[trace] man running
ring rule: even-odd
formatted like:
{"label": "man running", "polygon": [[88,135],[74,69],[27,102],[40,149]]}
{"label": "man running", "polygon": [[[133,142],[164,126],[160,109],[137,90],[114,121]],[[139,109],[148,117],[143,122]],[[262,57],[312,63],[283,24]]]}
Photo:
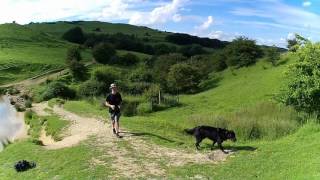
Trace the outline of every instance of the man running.
{"label": "man running", "polygon": [[119,92],[115,83],[114,83],[110,85],[111,92],[107,97],[105,104],[109,109],[110,116],[112,123],[113,132],[117,137],[121,137],[119,135],[119,120],[121,115],[120,110],[120,106],[122,102],[122,98]]}

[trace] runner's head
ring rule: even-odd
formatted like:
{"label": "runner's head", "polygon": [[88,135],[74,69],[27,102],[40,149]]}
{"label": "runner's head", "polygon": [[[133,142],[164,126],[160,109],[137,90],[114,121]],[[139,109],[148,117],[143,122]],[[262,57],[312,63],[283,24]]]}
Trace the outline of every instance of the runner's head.
{"label": "runner's head", "polygon": [[114,83],[112,83],[109,88],[110,88],[112,92],[117,92],[117,85]]}

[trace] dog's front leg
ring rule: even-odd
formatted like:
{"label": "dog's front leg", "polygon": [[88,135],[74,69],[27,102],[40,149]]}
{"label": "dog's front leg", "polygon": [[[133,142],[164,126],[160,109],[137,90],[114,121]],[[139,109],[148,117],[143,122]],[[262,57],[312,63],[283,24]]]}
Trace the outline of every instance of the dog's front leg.
{"label": "dog's front leg", "polygon": [[222,152],[225,152],[223,153],[227,154],[229,153],[225,151],[222,145],[222,144],[223,143],[218,141],[218,145]]}
{"label": "dog's front leg", "polygon": [[217,141],[213,141],[213,143],[211,149],[212,151],[214,147],[214,146],[216,142]]}

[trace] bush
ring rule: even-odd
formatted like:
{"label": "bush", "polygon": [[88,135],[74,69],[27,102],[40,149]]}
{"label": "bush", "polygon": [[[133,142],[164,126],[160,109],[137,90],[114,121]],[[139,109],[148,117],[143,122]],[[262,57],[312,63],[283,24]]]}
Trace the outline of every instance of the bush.
{"label": "bush", "polygon": [[232,43],[228,45],[225,49],[225,54],[227,54],[226,63],[229,67],[233,67],[238,68],[251,65],[255,63],[256,63],[257,59],[262,56],[262,52],[259,46],[256,45],[256,42],[245,37],[240,37],[232,41]]}
{"label": "bush", "polygon": [[278,47],[272,46],[274,47],[271,47],[267,49],[266,48],[266,53],[267,61],[271,62],[273,66],[276,66],[278,61],[280,60],[280,53],[277,48]]}
{"label": "bush", "polygon": [[138,105],[137,110],[137,114],[140,115],[144,115],[152,112],[152,104],[148,102],[149,103],[142,103]]}
{"label": "bush", "polygon": [[150,64],[152,64],[153,67],[152,68],[153,76],[155,81],[160,84],[163,89],[166,89],[167,87],[166,79],[168,74],[168,71],[172,65],[183,62],[186,62],[188,59],[181,54],[175,53],[173,54],[163,55],[156,58],[152,58]]}
{"label": "bush", "polygon": [[93,51],[92,52],[93,56],[97,62],[101,63],[102,64],[106,64],[110,63],[111,58],[116,54],[116,51],[112,45],[105,43],[101,43],[94,47]]}
{"label": "bush", "polygon": [[25,119],[31,119],[33,116],[33,112],[31,110],[27,110],[24,115]]}
{"label": "bush", "polygon": [[189,46],[184,46],[181,48],[180,48],[179,52],[183,54],[184,56],[189,57],[201,54],[204,54],[206,52],[203,48],[202,46],[198,45],[187,45]]}
{"label": "bush", "polygon": [[67,52],[67,56],[66,58],[67,62],[74,61],[72,60],[79,61],[82,59],[79,46],[73,46],[69,48]]}
{"label": "bush", "polygon": [[132,82],[152,82],[153,80],[152,73],[148,70],[144,68],[140,68],[142,67],[138,68],[132,71],[131,72],[128,76],[128,79]]}
{"label": "bush", "polygon": [[62,38],[70,42],[76,43],[78,44],[82,44],[85,40],[85,39],[82,29],[79,27],[76,27],[72,28],[63,34]]}
{"label": "bush", "polygon": [[226,54],[222,51],[223,52],[218,52],[213,55],[212,57],[213,71],[217,72],[225,70],[227,67],[227,65],[225,61],[226,61]]}
{"label": "bush", "polygon": [[320,43],[313,44],[309,41],[305,41],[303,46],[299,47],[296,54],[299,58],[297,63],[290,65],[288,69],[287,76],[288,80],[287,83],[277,98],[281,102],[287,105],[290,105],[294,107],[298,110],[307,111],[305,112],[320,114],[320,59]]}
{"label": "bush", "polygon": [[120,75],[118,71],[114,69],[110,68],[98,68],[93,72],[92,79],[96,80],[96,81],[104,83],[107,87],[108,86],[112,83],[119,79]]}
{"label": "bush", "polygon": [[51,83],[50,83],[42,94],[42,100],[46,101],[51,99],[54,98],[59,97],[67,99],[72,99],[76,97],[76,92],[65,85],[63,83],[59,82],[53,82]]}
{"label": "bush", "polygon": [[87,67],[83,64],[77,61],[73,60],[68,64],[68,65],[70,72],[72,76],[75,80],[82,81],[87,79],[88,77],[88,71]]}
{"label": "bush", "polygon": [[29,99],[28,98],[25,102],[25,107],[27,108],[31,108],[32,106],[32,101]]}
{"label": "bush", "polygon": [[8,89],[7,92],[8,94],[13,95],[19,94],[21,92],[17,89],[12,87]]}
{"label": "bush", "polygon": [[161,43],[162,44],[157,44],[154,46],[154,50],[156,55],[162,55],[176,52],[176,47],[174,46],[168,46],[167,44]]}
{"label": "bush", "polygon": [[128,53],[126,54],[120,58],[120,64],[122,65],[129,66],[137,64],[139,62],[139,58],[135,55],[131,53]]}
{"label": "bush", "polygon": [[150,86],[149,89],[145,90],[143,94],[143,98],[148,102],[149,102],[153,105],[154,104],[159,104],[159,97],[160,87],[161,86],[157,85],[154,84]]}
{"label": "bush", "polygon": [[79,95],[83,97],[89,97],[101,95],[105,94],[107,92],[108,88],[107,88],[105,83],[97,81],[97,80],[92,79],[83,83],[79,86],[78,91]]}
{"label": "bush", "polygon": [[238,138],[242,140],[265,139],[271,140],[272,139],[276,139],[292,133],[299,128],[302,124],[306,122],[310,117],[303,114],[299,113],[292,108],[281,105],[279,105],[269,102],[263,102],[265,103],[258,104],[252,107],[243,108],[238,111],[237,112],[225,115],[209,116],[191,116],[190,120],[193,124],[195,126],[203,124],[207,124],[211,126],[225,128],[229,129],[234,130]]}
{"label": "bush", "polygon": [[15,104],[14,106],[17,111],[20,112],[24,112],[26,110],[24,106],[23,108],[20,104]]}
{"label": "bush", "polygon": [[184,93],[193,93],[198,91],[198,86],[201,81],[202,78],[199,69],[193,66],[189,65],[185,63],[182,63],[174,65],[169,69],[169,72],[167,78],[167,85],[174,91],[176,91]]}
{"label": "bush", "polygon": [[136,101],[123,100],[121,109],[121,113],[125,116],[133,116],[137,114],[137,107],[139,103],[140,102]]}

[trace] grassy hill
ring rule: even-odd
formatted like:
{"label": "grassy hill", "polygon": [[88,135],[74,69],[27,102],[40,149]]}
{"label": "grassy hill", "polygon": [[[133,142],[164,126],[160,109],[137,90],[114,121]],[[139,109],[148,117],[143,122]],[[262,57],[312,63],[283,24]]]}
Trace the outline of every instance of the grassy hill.
{"label": "grassy hill", "polygon": [[0,27],[0,84],[3,84],[9,82],[17,81],[54,69],[60,68],[64,66],[65,52],[66,54],[67,47],[71,45],[70,43],[64,42],[42,32],[30,29],[30,28],[16,24],[2,24]]}
{"label": "grassy hill", "polygon": [[[41,23],[32,23],[26,26],[29,27],[29,28],[52,34],[57,38],[61,38],[64,33],[68,30],[74,27],[78,26],[82,28],[86,33],[102,33],[111,34],[120,33],[139,36],[137,37],[141,38],[146,37],[150,37],[155,40],[162,41],[164,40],[164,38],[167,34],[167,33],[160,31],[154,30],[146,27],[129,25],[127,24],[119,24],[102,22],[94,21],[76,21],[72,22],[63,22]],[[96,30],[98,27],[99,31]]]}
{"label": "grassy hill", "polygon": [[[255,65],[238,69],[228,69],[222,72],[210,74],[210,78],[204,84],[208,90],[192,95],[179,95],[179,106],[142,116],[126,117],[121,117],[121,125],[131,132],[140,133],[142,139],[155,144],[160,147],[168,147],[177,150],[185,150],[196,153],[194,146],[194,138],[183,133],[183,129],[205,124],[222,127],[235,130],[239,141],[235,143],[226,142],[225,147],[237,151],[224,162],[216,164],[201,164],[191,163],[181,166],[171,166],[168,160],[139,154],[126,140],[115,141],[119,147],[125,149],[127,154],[122,155],[142,167],[143,162],[158,163],[165,172],[167,177],[173,179],[201,178],[210,179],[319,179],[318,169],[320,168],[318,151],[320,144],[317,139],[320,134],[320,127],[312,117],[297,112],[291,108],[278,104],[273,100],[274,94],[279,93],[281,86],[287,81],[283,76],[289,65],[297,60],[293,54],[283,54],[279,65],[275,67],[261,58]],[[75,22],[35,23],[24,26],[13,24],[0,25],[0,84],[20,80],[55,68],[64,67],[67,48],[73,44],[60,40],[62,34],[72,27],[79,26],[86,32],[135,34],[141,38],[150,37],[161,42],[167,34],[147,28],[121,24],[79,21]],[[0,155],[0,179],[28,179],[36,177],[40,179],[107,179],[114,175],[116,169],[112,165],[115,159],[105,154],[106,149],[98,145],[102,143],[95,138],[91,136],[88,140],[75,147],[56,150],[47,150],[37,145],[30,139],[11,144]],[[104,97],[97,97],[89,100],[84,99],[64,102],[64,108],[74,113],[89,117],[96,116],[102,117],[107,120],[106,108],[102,108],[100,104]],[[13,163],[22,159],[35,160],[38,164],[37,168],[20,174],[16,173],[12,167]],[[211,142],[206,140],[201,145],[200,153],[209,153]],[[88,50],[83,52],[84,61],[90,60],[91,56]],[[143,59],[151,56],[142,53],[132,52]],[[116,67],[127,72],[137,67]],[[105,66],[98,64],[91,66],[91,71]],[[124,54],[129,51],[118,50],[117,54]],[[103,157],[102,162],[96,160],[98,156]],[[80,85],[72,82],[71,87]],[[134,97],[124,95],[124,99]],[[162,178],[150,175],[150,178]],[[54,122],[59,124],[58,117]],[[49,104],[55,103],[54,99]]]}

